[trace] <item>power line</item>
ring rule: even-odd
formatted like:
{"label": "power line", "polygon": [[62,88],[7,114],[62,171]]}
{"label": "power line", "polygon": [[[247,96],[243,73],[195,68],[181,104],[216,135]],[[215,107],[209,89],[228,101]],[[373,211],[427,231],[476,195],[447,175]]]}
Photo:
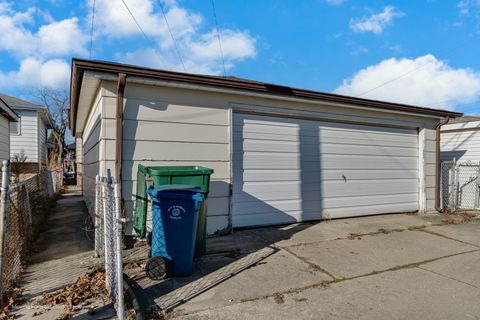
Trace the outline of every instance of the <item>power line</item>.
{"label": "power line", "polygon": [[89,59],[93,58],[92,57],[93,38],[94,31],[94,27],[95,11],[95,4],[96,4],[95,0],[93,0],[92,14],[91,25],[90,43],[89,54]]}
{"label": "power line", "polygon": [[218,24],[216,11],[215,7],[214,0],[211,0],[214,18],[216,29],[217,37],[219,45],[221,55],[223,66],[224,75],[226,78],[226,72],[225,61],[222,48],[219,30]]}
{"label": "power line", "polygon": [[425,63],[407,72],[389,80],[375,87],[363,92],[358,95],[358,97],[360,97],[368,93],[384,86],[390,83],[400,79],[422,68],[426,66],[429,63]]}
{"label": "power line", "polygon": [[[429,62],[426,62],[422,64],[413,69],[410,70],[405,73],[400,75],[385,82],[375,87],[363,92],[356,96],[360,97],[368,93],[384,86],[395,81],[404,77],[418,70],[423,68],[429,64]],[[444,53],[450,53],[460,48],[466,44],[471,42],[472,41],[468,40],[455,47],[454,47],[450,50],[449,50]]]}
{"label": "power line", "polygon": [[149,37],[147,35],[144,31],[140,25],[132,12],[125,1],[123,0],[121,0],[132,18],[139,29],[142,33],[145,38],[150,41],[152,41],[153,40]]}
{"label": "power line", "polygon": [[[135,17],[133,13],[130,9],[127,4],[124,0],[121,0],[123,3],[125,7],[134,21],[137,26],[142,33],[145,38],[146,39],[150,41],[155,45],[156,44],[155,41],[148,36],[147,35],[144,31]],[[162,64],[163,66],[163,63]]]}
{"label": "power line", "polygon": [[164,19],[167,26],[167,28],[172,39],[174,43],[175,50],[177,54],[185,72],[187,72],[182,56],[180,53],[177,43],[176,39],[174,37],[172,32],[166,15],[164,9],[163,5],[161,1],[162,0],[158,0],[162,13]]}

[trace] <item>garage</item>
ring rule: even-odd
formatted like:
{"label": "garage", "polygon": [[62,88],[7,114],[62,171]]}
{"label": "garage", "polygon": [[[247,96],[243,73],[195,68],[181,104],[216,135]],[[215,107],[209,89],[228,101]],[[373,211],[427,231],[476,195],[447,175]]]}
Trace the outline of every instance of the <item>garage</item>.
{"label": "garage", "polygon": [[417,129],[330,122],[281,117],[233,113],[233,178],[232,221],[233,227],[255,226],[388,213],[417,211],[419,207],[419,150]]}

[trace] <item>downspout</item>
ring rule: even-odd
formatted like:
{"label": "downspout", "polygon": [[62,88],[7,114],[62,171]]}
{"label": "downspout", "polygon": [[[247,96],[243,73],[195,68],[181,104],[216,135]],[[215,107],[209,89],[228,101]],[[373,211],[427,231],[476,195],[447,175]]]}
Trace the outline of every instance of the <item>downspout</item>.
{"label": "downspout", "polygon": [[123,73],[119,73],[118,76],[117,89],[116,112],[116,138],[115,161],[115,179],[117,183],[121,183],[122,162],[123,134],[123,109],[124,91],[126,83],[126,79],[127,75]]}
{"label": "downspout", "polygon": [[441,181],[440,182],[441,176],[441,156],[440,158],[441,152],[441,142],[440,144],[441,136],[440,131],[442,126],[448,123],[450,119],[451,118],[447,116],[444,121],[441,121],[436,127],[436,162],[435,185],[435,210],[439,212],[443,212],[443,208],[441,208],[440,199],[441,195],[441,191],[440,187]]}

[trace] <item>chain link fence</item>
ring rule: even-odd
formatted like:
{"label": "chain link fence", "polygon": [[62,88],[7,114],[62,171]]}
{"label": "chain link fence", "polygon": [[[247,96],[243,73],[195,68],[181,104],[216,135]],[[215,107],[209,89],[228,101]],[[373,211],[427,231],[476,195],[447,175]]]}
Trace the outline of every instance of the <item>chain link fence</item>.
{"label": "chain link fence", "polygon": [[121,205],[120,184],[116,183],[110,178],[101,178],[97,176],[96,179],[94,220],[95,228],[95,255],[98,257],[104,257],[105,275],[105,281],[106,287],[114,303],[118,318],[122,320],[124,317],[123,275],[122,244],[122,229],[124,221],[121,217]]}
{"label": "chain link fence", "polygon": [[459,162],[455,161],[445,161],[441,163],[441,192],[443,208],[451,211],[466,210],[480,210],[480,162]]}
{"label": "chain link fence", "polygon": [[5,294],[12,290],[20,276],[31,252],[33,243],[41,230],[40,228],[46,220],[49,211],[54,202],[53,197],[56,192],[56,186],[55,173],[48,171],[43,172],[24,181],[11,185],[9,181],[9,162],[4,162],[2,169],[1,206],[1,215],[0,232],[2,237],[0,246],[2,253],[0,256],[0,294],[3,299]]}

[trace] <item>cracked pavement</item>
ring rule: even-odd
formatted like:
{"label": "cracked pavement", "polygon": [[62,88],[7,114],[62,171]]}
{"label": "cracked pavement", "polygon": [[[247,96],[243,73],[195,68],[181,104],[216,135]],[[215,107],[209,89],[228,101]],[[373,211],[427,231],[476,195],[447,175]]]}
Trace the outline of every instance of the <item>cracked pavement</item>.
{"label": "cracked pavement", "polygon": [[[480,220],[448,215],[418,215],[396,214],[327,221],[239,231],[229,236],[208,239],[209,254],[196,262],[195,273],[192,277],[171,279],[160,283],[153,283],[145,279],[138,279],[139,283],[160,307],[169,308],[172,317],[181,319],[370,319],[480,319]],[[224,253],[234,249],[240,249],[238,256],[232,257]]]}

